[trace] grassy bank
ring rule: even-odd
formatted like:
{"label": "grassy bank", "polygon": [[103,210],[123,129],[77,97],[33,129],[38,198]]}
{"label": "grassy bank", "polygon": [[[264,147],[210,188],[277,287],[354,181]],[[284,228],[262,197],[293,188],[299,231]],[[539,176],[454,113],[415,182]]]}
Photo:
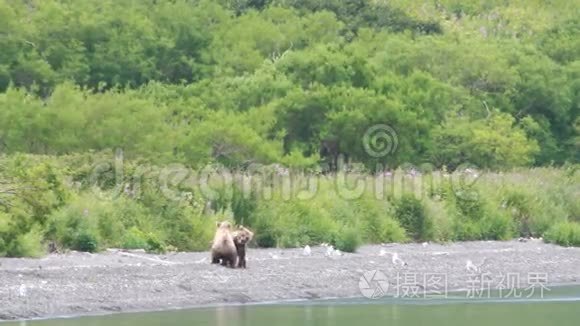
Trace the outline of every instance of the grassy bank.
{"label": "grassy bank", "polygon": [[374,175],[353,171],[324,175],[303,171],[291,171],[278,166],[265,166],[248,171],[230,171],[213,167],[194,171],[182,166],[152,166],[145,162],[116,159],[109,152],[64,156],[13,155],[0,157],[0,256],[40,256],[46,253],[51,244],[63,249],[98,251],[108,247],[143,248],[151,251],[180,250],[206,250],[214,232],[215,221],[226,219],[249,226],[256,231],[256,245],[263,247],[291,247],[328,242],[345,251],[352,251],[362,243],[422,241],[502,240],[525,236],[539,237],[563,245],[580,245],[580,204],[578,200],[580,178],[574,167],[529,169],[500,173],[467,170],[450,174],[441,171],[397,170]]}

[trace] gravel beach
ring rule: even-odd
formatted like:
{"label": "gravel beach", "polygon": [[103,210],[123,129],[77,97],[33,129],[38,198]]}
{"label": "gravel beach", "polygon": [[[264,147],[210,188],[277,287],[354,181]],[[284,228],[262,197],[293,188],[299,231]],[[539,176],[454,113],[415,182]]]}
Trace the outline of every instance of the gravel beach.
{"label": "gravel beach", "polygon": [[[237,304],[306,299],[362,297],[360,277],[374,275],[372,271],[378,271],[384,274],[389,284],[383,295],[395,295],[402,285],[424,291],[447,291],[471,289],[477,277],[488,276],[492,287],[499,286],[507,274],[517,275],[518,282],[511,284],[523,289],[539,279],[547,286],[580,283],[580,248],[566,248],[544,243],[538,239],[523,242],[515,241],[500,242],[490,241],[467,242],[448,244],[391,244],[363,246],[355,254],[327,255],[327,247],[313,247],[311,255],[306,256],[303,249],[248,249],[248,269],[229,269],[209,263],[209,252],[177,253],[155,255],[137,251],[110,250],[97,254],[74,252],[50,255],[40,259],[18,259],[0,258],[0,320],[30,319],[110,313],[173,309],[218,304]],[[439,285],[427,282],[434,275],[440,275]]]}

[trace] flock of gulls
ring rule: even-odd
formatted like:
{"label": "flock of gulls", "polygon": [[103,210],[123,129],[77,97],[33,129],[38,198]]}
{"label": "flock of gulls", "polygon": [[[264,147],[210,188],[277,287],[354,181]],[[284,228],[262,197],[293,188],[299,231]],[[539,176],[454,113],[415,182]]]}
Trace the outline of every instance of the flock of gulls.
{"label": "flock of gulls", "polygon": [[[329,257],[336,257],[341,256],[344,254],[339,250],[334,248],[333,246],[326,243],[323,243],[319,246],[327,248],[326,249],[324,256]],[[308,245],[306,245],[303,249],[302,255],[305,256],[312,256],[312,248]],[[269,253],[270,257],[273,259],[278,259],[281,258],[277,255],[273,253]]]}
{"label": "flock of gulls", "polygon": [[[399,254],[395,252],[389,252],[385,249],[381,248],[377,256],[386,256],[391,255],[391,261],[394,266],[399,267],[407,267],[408,265],[404,260],[400,258]],[[482,262],[478,265],[474,264],[473,261],[468,259],[466,262],[465,269],[470,273],[481,273],[482,268],[488,259],[484,258]],[[339,250],[334,248],[333,246],[323,242],[320,246],[326,248],[326,251],[324,252],[324,256],[329,258],[343,256],[343,253]],[[312,256],[313,254],[312,249],[308,244],[303,248],[302,255],[305,256]],[[18,290],[18,294],[23,297],[27,296],[27,288],[25,284],[21,284]],[[280,257],[273,253],[269,253],[271,259],[280,259]],[[201,263],[206,261],[207,257],[206,257],[196,263]],[[423,247],[427,247],[428,243],[423,243]]]}
{"label": "flock of gulls", "polygon": [[[401,258],[397,252],[389,252],[383,248],[381,248],[377,256],[391,256],[391,261],[394,266],[401,267],[407,267],[408,263]],[[481,269],[488,259],[484,258],[480,264],[476,264],[470,259],[466,260],[465,269],[470,273],[481,273]],[[324,255],[326,257],[334,257],[341,256],[344,254],[339,250],[334,248],[333,246],[323,242],[320,246],[326,248]],[[302,251],[302,256],[312,256],[313,254],[312,248],[308,245],[305,245]],[[270,253],[270,257],[273,259],[278,259],[280,258],[277,254]],[[421,245],[424,247],[428,246],[427,241]]]}

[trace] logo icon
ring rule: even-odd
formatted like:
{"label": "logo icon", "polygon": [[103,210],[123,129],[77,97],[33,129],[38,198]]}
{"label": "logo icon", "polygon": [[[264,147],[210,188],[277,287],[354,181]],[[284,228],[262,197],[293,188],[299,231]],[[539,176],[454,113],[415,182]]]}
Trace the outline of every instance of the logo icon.
{"label": "logo icon", "polygon": [[396,151],[398,144],[398,137],[396,131],[390,126],[382,124],[378,124],[371,127],[366,131],[363,137],[363,145],[367,154],[373,157],[378,158],[383,157]]}
{"label": "logo icon", "polygon": [[376,270],[364,272],[359,281],[359,288],[363,296],[370,299],[377,299],[381,298],[385,296],[388,290],[389,285],[387,277],[381,272]]}

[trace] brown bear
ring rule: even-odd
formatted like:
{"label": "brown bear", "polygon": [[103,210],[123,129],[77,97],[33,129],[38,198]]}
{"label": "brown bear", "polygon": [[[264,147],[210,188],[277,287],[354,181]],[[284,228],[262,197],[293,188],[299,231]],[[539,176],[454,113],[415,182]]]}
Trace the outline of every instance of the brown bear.
{"label": "brown bear", "polygon": [[227,221],[217,222],[217,228],[211,248],[211,264],[219,264],[221,259],[221,265],[226,266],[231,268],[235,268],[236,263],[237,259],[237,251],[232,234],[232,227],[231,223]]}
{"label": "brown bear", "polygon": [[246,268],[246,247],[247,243],[251,241],[254,235],[253,232],[241,225],[237,229],[233,234],[234,242],[237,252],[238,259],[237,268]]}

